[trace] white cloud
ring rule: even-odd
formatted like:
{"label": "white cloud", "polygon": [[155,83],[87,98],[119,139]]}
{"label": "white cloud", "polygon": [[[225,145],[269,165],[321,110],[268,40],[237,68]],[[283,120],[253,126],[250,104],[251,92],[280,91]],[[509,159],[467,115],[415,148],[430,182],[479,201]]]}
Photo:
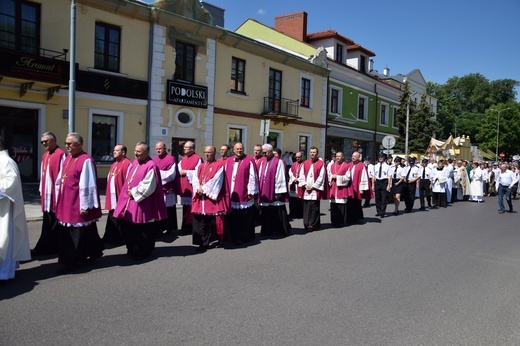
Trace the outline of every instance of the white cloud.
{"label": "white cloud", "polygon": [[260,15],[264,15],[268,12],[267,11],[266,9],[259,9],[258,11],[257,9],[257,14]]}

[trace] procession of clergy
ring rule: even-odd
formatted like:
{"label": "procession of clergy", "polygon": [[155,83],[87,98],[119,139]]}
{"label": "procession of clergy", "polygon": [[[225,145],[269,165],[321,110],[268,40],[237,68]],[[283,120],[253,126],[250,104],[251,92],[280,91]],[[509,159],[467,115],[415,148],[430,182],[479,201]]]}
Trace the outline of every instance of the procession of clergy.
{"label": "procession of clergy", "polygon": [[[20,261],[30,260],[31,256],[56,255],[61,266],[56,274],[64,274],[101,257],[106,244],[126,245],[128,255],[137,261],[145,259],[154,249],[156,239],[177,230],[184,234],[191,234],[198,250],[204,251],[208,248],[246,244],[255,240],[255,226],[261,225],[261,235],[288,236],[291,232],[290,219],[302,218],[305,233],[321,230],[320,200],[329,200],[331,225],[337,227],[355,224],[364,218],[363,208],[374,197],[377,217],[385,218],[388,203],[394,205],[393,215],[399,215],[399,204],[404,200],[406,214],[412,211],[416,197],[420,200],[420,210],[434,209],[459,200],[481,201],[484,193],[493,190],[499,195],[500,213],[504,213],[503,195],[512,213],[511,188],[518,183],[518,171],[511,171],[505,164],[492,170],[490,175],[475,162],[469,170],[464,162],[422,160],[419,165],[412,156],[407,163],[400,157],[392,158],[383,153],[378,154],[378,164],[362,163],[360,152],[354,152],[350,161],[345,159],[342,152],[336,152],[332,161],[327,164],[320,158],[318,148],[310,147],[308,160],[303,160],[303,152],[295,152],[294,161],[269,144],[255,145],[253,156],[245,155],[243,143],[237,142],[232,149],[226,144],[220,146],[220,158],[216,159],[216,148],[210,145],[204,148],[204,159],[195,153],[195,144],[189,140],[183,145],[184,154],[179,161],[167,152],[165,143],[161,141],[155,144],[156,157],[151,158],[149,144],[140,141],[135,145],[133,162],[127,158],[127,148],[120,144],[113,148],[113,163],[108,172],[105,205],[108,215],[103,238],[99,236],[96,222],[102,217],[95,160],[83,150],[83,139],[79,133],[69,133],[65,140],[65,151],[58,146],[56,136],[49,131],[41,135],[41,144],[47,149],[42,158],[40,189],[43,218],[41,235],[34,249],[30,251],[18,168],[4,149],[4,142],[0,137],[0,182],[0,207],[8,215],[0,220],[0,279],[12,279]],[[176,206],[179,200],[182,205],[182,221],[179,229]]]}

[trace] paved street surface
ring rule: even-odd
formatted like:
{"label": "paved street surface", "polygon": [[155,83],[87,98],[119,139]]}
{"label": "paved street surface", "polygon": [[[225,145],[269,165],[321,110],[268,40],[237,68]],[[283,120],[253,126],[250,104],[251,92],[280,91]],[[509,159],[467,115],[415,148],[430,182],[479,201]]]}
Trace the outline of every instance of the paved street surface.
{"label": "paved street surface", "polygon": [[[374,217],[375,207],[365,209],[365,223],[338,229],[327,228],[319,232],[303,234],[301,220],[293,220],[294,235],[283,239],[257,237],[257,242],[244,247],[228,249],[213,249],[201,254],[191,245],[191,236],[174,236],[157,242],[157,248],[149,260],[137,263],[127,258],[125,247],[109,248],[98,261],[68,275],[56,276],[56,258],[45,258],[23,263],[14,280],[0,283],[0,345],[354,345],[520,345],[520,244],[519,213],[498,215],[496,197],[489,197],[481,204],[462,202],[448,208],[381,219]],[[31,246],[36,243],[40,230],[40,221],[29,222]],[[322,222],[328,227],[328,203],[322,203]],[[103,235],[105,220],[104,216],[98,227]],[[515,200],[515,208],[520,210],[520,203]]]}

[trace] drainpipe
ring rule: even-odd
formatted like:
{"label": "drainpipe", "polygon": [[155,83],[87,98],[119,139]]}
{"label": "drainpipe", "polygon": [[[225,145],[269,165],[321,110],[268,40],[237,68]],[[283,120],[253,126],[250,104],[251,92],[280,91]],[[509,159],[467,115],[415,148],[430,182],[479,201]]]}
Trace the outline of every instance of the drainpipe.
{"label": "drainpipe", "polygon": [[374,145],[374,149],[373,154],[372,156],[375,161],[377,153],[378,152],[377,147],[377,132],[378,108],[378,98],[377,85],[375,82],[374,86],[375,98],[375,116],[374,135],[373,139]]}
{"label": "drainpipe", "polygon": [[[147,102],[146,117],[145,142],[148,143],[150,142],[151,133],[150,129],[151,113],[151,106],[152,84],[152,78],[153,58],[154,36],[154,23],[153,19],[150,22],[150,30],[149,45],[148,68],[148,93]],[[150,18],[153,18],[153,14],[154,7],[150,5]]]}
{"label": "drainpipe", "polygon": [[324,152],[325,154],[323,158],[326,163],[326,156],[328,153],[326,152],[328,140],[328,129],[329,125],[328,124],[329,120],[328,118],[329,106],[329,102],[330,98],[329,89],[330,78],[331,77],[327,76],[327,83],[326,88],[327,88],[326,92],[325,109],[326,115],[325,122],[325,126],[326,124],[325,131],[325,139]]}

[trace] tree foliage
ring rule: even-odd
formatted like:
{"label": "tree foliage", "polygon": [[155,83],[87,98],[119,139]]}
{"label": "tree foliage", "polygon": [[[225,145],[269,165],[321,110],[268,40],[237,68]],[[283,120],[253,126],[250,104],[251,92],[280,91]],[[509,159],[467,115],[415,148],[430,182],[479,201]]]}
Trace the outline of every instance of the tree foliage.
{"label": "tree foliage", "polygon": [[399,99],[400,103],[399,109],[396,111],[397,119],[397,124],[399,133],[399,137],[396,142],[396,148],[399,148],[399,151],[404,152],[405,148],[406,122],[407,112],[410,114],[413,114],[415,107],[415,103],[409,102],[411,95],[409,84],[405,82],[403,89],[403,93],[401,94]]}
{"label": "tree foliage", "polygon": [[[481,74],[475,73],[460,77],[453,76],[443,85],[429,82],[427,88],[427,93],[438,99],[437,120],[439,124],[438,129],[438,139],[446,139],[451,133],[455,136],[463,135],[470,136],[471,140],[475,143],[486,138],[487,134],[480,133],[484,130],[480,125],[484,123],[489,115],[487,110],[502,104],[515,103],[516,93],[515,88],[520,85],[519,82],[511,79],[505,79],[490,81]],[[492,132],[496,135],[496,129]]]}
{"label": "tree foliage", "polygon": [[400,99],[400,106],[397,112],[397,123],[400,135],[395,146],[403,152],[405,151],[406,143],[406,119],[408,111],[409,114],[408,148],[410,152],[423,152],[427,147],[434,132],[437,127],[437,123],[434,118],[434,115],[427,101],[427,94],[421,95],[421,101],[418,105],[410,99],[413,96],[408,83],[405,83]]}
{"label": "tree foliage", "polygon": [[437,127],[437,122],[429,104],[427,101],[428,94],[424,93],[421,97],[421,102],[418,106],[410,119],[409,142],[409,147],[412,152],[423,152],[428,146],[432,137],[434,134]]}
{"label": "tree foliage", "polygon": [[514,102],[509,103],[494,107],[487,110],[478,126],[478,131],[476,139],[479,143],[479,148],[485,150],[495,153],[497,144],[497,126],[499,127],[498,136],[498,153],[504,152],[508,157],[514,154],[520,153],[520,108],[518,103]]}

